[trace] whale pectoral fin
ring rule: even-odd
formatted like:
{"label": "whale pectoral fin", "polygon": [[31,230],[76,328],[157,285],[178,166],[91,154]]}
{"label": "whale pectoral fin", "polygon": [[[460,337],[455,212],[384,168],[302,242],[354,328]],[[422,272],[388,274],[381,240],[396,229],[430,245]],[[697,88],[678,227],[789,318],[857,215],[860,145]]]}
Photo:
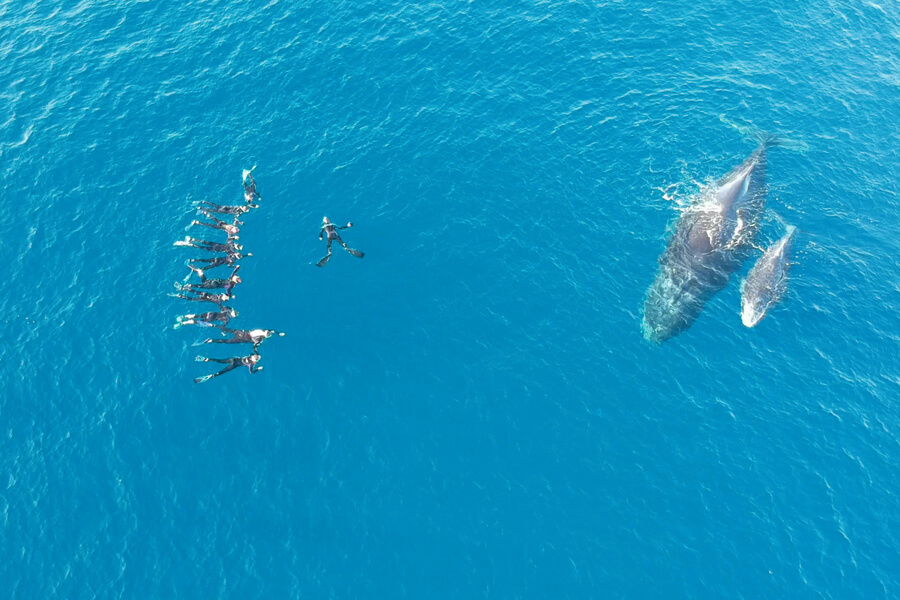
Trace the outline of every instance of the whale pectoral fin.
{"label": "whale pectoral fin", "polygon": [[729,246],[737,246],[741,244],[745,226],[745,222],[740,212],[738,212],[737,217],[737,222],[733,238]]}
{"label": "whale pectoral fin", "polygon": [[749,189],[750,181],[752,173],[752,168],[745,177],[741,187],[740,196],[741,197],[745,196]]}
{"label": "whale pectoral fin", "polygon": [[737,221],[732,241],[729,245],[732,247],[746,244],[753,248],[760,249],[751,242],[754,235],[754,231],[753,224],[745,219],[744,216],[745,211],[739,210],[736,215]]}
{"label": "whale pectoral fin", "polygon": [[736,225],[734,230],[730,238],[726,244],[724,244],[723,249],[728,250],[732,249],[741,244],[741,232],[743,227],[743,223],[742,219],[738,216]]}

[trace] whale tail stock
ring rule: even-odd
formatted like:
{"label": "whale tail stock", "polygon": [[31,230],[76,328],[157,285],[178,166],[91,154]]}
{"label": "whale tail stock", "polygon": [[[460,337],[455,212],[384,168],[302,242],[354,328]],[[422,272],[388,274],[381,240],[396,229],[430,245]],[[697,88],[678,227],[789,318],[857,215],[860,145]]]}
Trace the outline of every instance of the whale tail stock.
{"label": "whale tail stock", "polygon": [[770,211],[770,213],[778,223],[784,230],[782,237],[793,237],[796,231],[797,231],[797,227],[788,223],[779,213],[774,211]]}
{"label": "whale tail stock", "polygon": [[724,114],[718,116],[721,122],[739,131],[743,136],[754,140],[761,146],[766,148],[775,147],[780,147],[801,153],[805,153],[809,150],[809,146],[805,142],[795,139],[771,133],[754,125],[744,125],[732,122]]}

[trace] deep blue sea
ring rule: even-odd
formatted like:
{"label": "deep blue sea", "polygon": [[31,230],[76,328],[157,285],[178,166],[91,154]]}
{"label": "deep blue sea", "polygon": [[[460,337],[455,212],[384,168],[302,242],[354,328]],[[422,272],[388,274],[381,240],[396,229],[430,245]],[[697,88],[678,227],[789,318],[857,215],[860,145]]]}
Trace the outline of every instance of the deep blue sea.
{"label": "deep blue sea", "polygon": [[[3,259],[0,407],[0,599],[537,598],[864,599],[900,597],[900,66],[900,6],[896,2],[836,0],[521,2],[186,2],[0,0],[0,253]],[[755,329],[741,325],[739,284],[753,263],[749,260],[688,331],[659,346],[641,336],[643,303],[674,220],[699,189],[738,165],[757,147],[749,129],[771,132],[795,143],[768,152],[768,214],[758,242],[769,243],[781,235],[778,217],[799,228],[788,294]],[[253,166],[262,200],[240,231],[245,249],[232,326],[286,331],[260,346],[262,373],[234,372],[197,386],[192,379],[215,370],[193,357],[246,355],[250,346],[195,346],[210,330],[172,327],[176,316],[214,308],[168,297],[201,251],[172,247],[184,234],[223,241],[222,232],[187,227],[200,200],[241,203],[241,170]],[[317,235],[323,215],[355,226],[341,234],[365,259],[337,250],[327,268],[314,267],[325,250]]]}

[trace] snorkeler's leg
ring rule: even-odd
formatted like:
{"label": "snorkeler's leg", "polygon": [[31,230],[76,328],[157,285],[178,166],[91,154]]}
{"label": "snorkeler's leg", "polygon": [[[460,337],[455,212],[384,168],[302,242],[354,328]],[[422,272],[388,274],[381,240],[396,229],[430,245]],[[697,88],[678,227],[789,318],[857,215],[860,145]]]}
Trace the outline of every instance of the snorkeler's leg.
{"label": "snorkeler's leg", "polygon": [[352,255],[361,259],[364,255],[364,253],[354,249],[348,247],[344,241],[338,235],[337,239],[341,244],[346,251]]}
{"label": "snorkeler's leg", "polygon": [[238,341],[233,338],[218,339],[214,339],[210,338],[201,343],[221,343],[225,344],[234,343],[238,343]]}
{"label": "snorkeler's leg", "polygon": [[[198,275],[201,279],[201,281],[205,281],[206,279],[205,273],[205,269],[198,268],[188,263],[186,266],[194,273]],[[184,279],[189,279],[189,276]]]}
{"label": "snorkeler's leg", "polygon": [[198,225],[207,227],[215,229],[221,229],[215,224],[197,220],[193,220],[190,225]]}
{"label": "snorkeler's leg", "polygon": [[194,379],[195,383],[201,383],[224,374],[240,366],[240,362],[233,361],[229,359],[207,359],[203,362],[209,361],[218,362],[230,362],[230,364],[219,372]]}
{"label": "snorkeler's leg", "polygon": [[328,237],[327,242],[327,252],[326,256],[319,260],[316,264],[316,266],[321,267],[325,266],[329,260],[331,256],[331,249],[332,239]]}
{"label": "snorkeler's leg", "polygon": [[220,359],[222,358],[209,358],[200,356],[196,356],[194,361],[201,362],[213,362],[225,364],[229,364],[233,362],[233,358]]}

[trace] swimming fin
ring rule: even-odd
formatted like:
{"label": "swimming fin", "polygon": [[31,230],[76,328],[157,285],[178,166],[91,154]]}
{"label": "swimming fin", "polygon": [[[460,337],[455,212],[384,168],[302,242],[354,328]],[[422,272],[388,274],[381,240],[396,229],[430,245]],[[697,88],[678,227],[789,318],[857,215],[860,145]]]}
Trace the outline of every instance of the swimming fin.
{"label": "swimming fin", "polygon": [[315,266],[321,267],[325,266],[330,259],[331,255],[332,254],[328,254],[317,262]]}
{"label": "swimming fin", "polygon": [[202,383],[207,381],[212,378],[213,378],[213,375],[205,375],[205,376],[198,378],[194,379],[195,384],[196,383]]}
{"label": "swimming fin", "polygon": [[242,173],[242,181],[246,181],[247,178],[252,172],[256,168],[255,164],[251,169],[247,170],[248,169],[244,169]]}
{"label": "swimming fin", "polygon": [[364,253],[360,251],[350,248],[348,248],[347,251],[354,256],[358,258],[362,258],[364,257]]}

